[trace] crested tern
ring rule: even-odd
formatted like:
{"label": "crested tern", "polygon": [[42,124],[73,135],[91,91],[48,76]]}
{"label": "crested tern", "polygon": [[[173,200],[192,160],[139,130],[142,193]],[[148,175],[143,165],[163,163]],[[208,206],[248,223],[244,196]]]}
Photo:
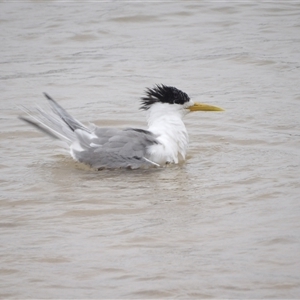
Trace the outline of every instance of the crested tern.
{"label": "crested tern", "polygon": [[141,109],[147,112],[148,129],[130,128],[123,129],[99,127],[93,124],[86,126],[73,117],[46,93],[44,94],[53,111],[46,111],[38,107],[33,110],[23,108],[28,117],[20,116],[19,118],[55,139],[65,142],[74,160],[78,161],[98,170],[103,169],[127,168],[131,169],[146,168],[155,166],[159,167],[169,163],[177,164],[185,160],[188,144],[188,134],[182,119],[188,112],[199,111],[222,111],[223,109],[215,106],[194,102],[187,94],[177,88],[160,84],[150,88],[146,89],[145,96],[141,98]]}

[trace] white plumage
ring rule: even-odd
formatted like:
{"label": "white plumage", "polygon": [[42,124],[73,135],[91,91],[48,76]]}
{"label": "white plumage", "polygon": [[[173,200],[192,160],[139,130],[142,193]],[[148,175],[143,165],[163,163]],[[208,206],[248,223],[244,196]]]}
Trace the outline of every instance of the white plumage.
{"label": "white plumage", "polygon": [[187,131],[182,119],[188,112],[187,107],[193,105],[193,101],[188,101],[186,107],[180,104],[156,103],[149,108],[147,117],[148,123],[148,130],[156,136],[159,143],[149,147],[149,159],[154,162],[160,165],[167,163],[174,163],[176,164],[181,161],[185,160],[189,140]]}

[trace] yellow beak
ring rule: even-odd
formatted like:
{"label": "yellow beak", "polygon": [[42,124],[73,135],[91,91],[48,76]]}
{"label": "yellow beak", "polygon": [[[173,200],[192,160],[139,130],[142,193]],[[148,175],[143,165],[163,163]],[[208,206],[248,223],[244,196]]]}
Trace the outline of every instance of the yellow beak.
{"label": "yellow beak", "polygon": [[200,103],[195,102],[194,105],[189,107],[188,109],[191,111],[224,111],[224,109],[214,106],[206,104]]}

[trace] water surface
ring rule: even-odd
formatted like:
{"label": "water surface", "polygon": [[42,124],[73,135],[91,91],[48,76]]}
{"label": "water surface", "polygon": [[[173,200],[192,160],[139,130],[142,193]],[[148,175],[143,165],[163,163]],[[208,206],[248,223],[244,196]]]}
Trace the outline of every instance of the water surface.
{"label": "water surface", "polygon": [[[63,299],[102,298],[173,298],[300,298],[300,227],[299,181],[300,169],[300,94],[299,89],[300,67],[300,6],[297,2],[265,3],[254,2],[234,3],[208,2],[139,3],[131,2],[32,2],[0,2],[1,72],[0,191],[0,297],[5,298],[58,298]],[[158,83],[176,86],[189,94],[193,99],[226,108],[224,113],[192,113],[185,118],[190,137],[190,147],[187,161],[180,165],[147,171],[94,171],[73,161],[48,138],[18,120],[19,106],[44,105],[43,92],[47,92],[77,118],[84,122],[93,122],[100,126],[126,127],[131,126],[146,127],[145,114],[137,109],[144,89]]]}

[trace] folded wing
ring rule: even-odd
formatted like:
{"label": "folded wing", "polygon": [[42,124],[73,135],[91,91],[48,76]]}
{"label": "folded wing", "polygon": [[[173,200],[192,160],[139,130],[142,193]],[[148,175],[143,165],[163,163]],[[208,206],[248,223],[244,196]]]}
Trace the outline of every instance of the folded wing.
{"label": "folded wing", "polygon": [[19,117],[24,121],[52,137],[66,142],[74,159],[98,169],[107,168],[141,168],[159,165],[149,159],[149,147],[159,143],[156,138],[150,131],[139,129],[129,128],[125,129],[107,128],[101,128],[94,125],[87,127],[73,117],[53,99],[49,95],[44,94],[52,107],[52,111],[45,111],[38,107],[33,111],[23,108],[30,117]]}
{"label": "folded wing", "polygon": [[126,129],[104,128],[95,127],[92,133],[90,134],[82,130],[75,130],[76,140],[70,147],[72,156],[77,160],[98,169],[105,168],[131,168],[133,169],[153,166],[157,164],[149,160],[148,148],[151,146],[158,143],[155,136],[150,131],[142,131],[138,129],[134,129],[130,128]]}

